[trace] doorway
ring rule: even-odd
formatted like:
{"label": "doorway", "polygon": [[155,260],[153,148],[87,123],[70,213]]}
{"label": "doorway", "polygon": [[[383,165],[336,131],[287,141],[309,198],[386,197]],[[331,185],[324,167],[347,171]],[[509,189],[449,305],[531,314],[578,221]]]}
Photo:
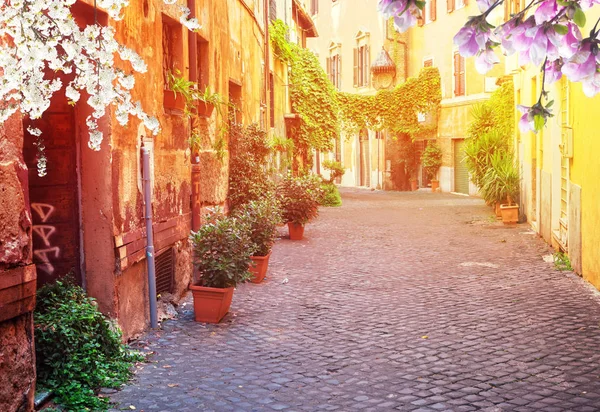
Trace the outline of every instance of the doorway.
{"label": "doorway", "polygon": [[362,129],[359,134],[359,185],[362,186],[370,187],[370,175],[369,148],[369,144],[368,129]]}
{"label": "doorway", "polygon": [[[76,281],[81,285],[80,258],[79,191],[78,186],[77,155],[77,145],[74,108],[69,105],[63,91],[52,98],[50,107],[41,119],[33,120],[24,119],[24,158],[29,170],[29,197],[33,223],[33,261],[36,265],[37,271],[38,286],[54,281],[70,272],[74,273]],[[47,160],[47,174],[41,178],[38,174],[37,165],[38,147],[41,143],[45,147],[43,152]],[[26,131],[29,126],[40,129],[42,133],[40,139]]]}

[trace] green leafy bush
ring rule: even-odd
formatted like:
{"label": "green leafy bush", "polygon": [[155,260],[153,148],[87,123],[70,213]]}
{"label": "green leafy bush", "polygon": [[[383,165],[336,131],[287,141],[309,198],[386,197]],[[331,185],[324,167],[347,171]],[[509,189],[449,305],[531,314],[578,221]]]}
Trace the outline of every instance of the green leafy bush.
{"label": "green leafy bush", "polygon": [[255,250],[254,256],[264,256],[268,255],[275,241],[276,235],[276,228],[282,222],[281,209],[278,200],[273,196],[267,196],[260,200],[250,202],[238,208],[238,215],[248,224],[250,232],[250,238]]}
{"label": "green leafy bush", "polygon": [[193,232],[190,237],[193,245],[194,263],[198,270],[200,277],[198,284],[202,286],[220,288],[233,287],[248,280],[251,276],[249,269],[251,258],[255,251],[255,247],[250,237],[250,229],[246,221],[245,212],[237,211],[235,217],[227,217],[220,208],[214,208],[207,217],[207,221],[197,232]]}
{"label": "green leafy bush", "polygon": [[427,146],[422,155],[421,159],[422,165],[425,169],[431,179],[435,179],[438,171],[442,164],[442,151],[437,143],[431,143],[427,145]]}
{"label": "green leafy bush", "polygon": [[244,126],[232,122],[230,126],[230,162],[229,185],[229,204],[232,211],[253,200],[257,200],[263,197],[265,193],[274,192],[274,184],[268,175],[266,169],[267,157],[271,151],[271,146],[266,134],[255,124]]}
{"label": "green leafy bush", "polygon": [[492,159],[495,154],[504,155],[510,152],[511,148],[510,143],[504,134],[493,130],[487,132],[476,138],[470,138],[466,139],[464,149],[465,159],[466,165],[472,180],[480,189],[483,185],[485,175],[492,166]]}
{"label": "green leafy bush", "polygon": [[512,154],[497,152],[491,157],[491,166],[487,171],[482,181],[481,191],[485,200],[489,203],[507,201],[510,205],[517,200],[520,192],[520,175],[518,170],[514,163]]}
{"label": "green leafy bush", "polygon": [[144,360],[141,355],[131,352],[121,341],[122,337],[120,331],[108,321],[98,309],[95,300],[86,296],[84,291],[68,277],[51,284],[46,285],[38,291],[35,312],[35,342],[38,386],[54,391],[57,402],[66,410],[79,411],[108,409],[108,399],[96,397],[97,390],[103,387],[117,388],[129,379],[132,363]]}
{"label": "green leafy bush", "polygon": [[280,183],[278,187],[278,194],[282,208],[283,221],[304,225],[318,216],[318,207],[323,193],[321,187],[321,180],[316,176],[308,174],[303,176],[295,177],[290,174],[285,177]]}
{"label": "green leafy bush", "polygon": [[320,203],[322,206],[333,207],[338,207],[342,205],[341,197],[338,189],[336,185],[332,183],[325,182],[320,186],[323,192]]}
{"label": "green leafy bush", "polygon": [[332,184],[337,178],[341,178],[345,173],[345,169],[339,161],[331,160],[326,160],[322,162],[322,167],[330,172],[330,176],[327,182]]}

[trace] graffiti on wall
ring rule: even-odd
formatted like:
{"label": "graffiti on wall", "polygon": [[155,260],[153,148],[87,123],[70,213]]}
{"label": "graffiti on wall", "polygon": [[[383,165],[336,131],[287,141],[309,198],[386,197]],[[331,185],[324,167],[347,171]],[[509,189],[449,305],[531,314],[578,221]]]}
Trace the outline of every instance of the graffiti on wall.
{"label": "graffiti on wall", "polygon": [[51,259],[57,259],[60,255],[60,247],[52,245],[50,238],[56,231],[56,226],[45,224],[55,210],[55,207],[49,204],[41,203],[31,203],[31,209],[36,213],[43,224],[37,225],[33,225],[33,230],[36,235],[39,236],[45,246],[45,248],[35,250],[34,254],[40,262],[37,267],[50,275],[54,273],[55,268],[51,262]]}

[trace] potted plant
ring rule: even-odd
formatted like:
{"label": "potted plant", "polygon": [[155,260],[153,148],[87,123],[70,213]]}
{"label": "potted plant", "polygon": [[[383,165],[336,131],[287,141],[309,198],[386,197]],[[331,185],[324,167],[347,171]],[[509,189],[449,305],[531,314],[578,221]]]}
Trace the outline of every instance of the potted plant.
{"label": "potted plant", "polygon": [[431,181],[431,186],[432,192],[436,192],[439,187],[439,181],[435,178],[437,177],[437,173],[442,164],[442,152],[440,147],[435,143],[428,144],[421,157],[421,161],[423,166]]}
{"label": "potted plant", "polygon": [[513,201],[518,198],[520,189],[520,176],[517,168],[515,167],[512,155],[508,153],[502,153],[498,152],[492,156],[491,165],[482,180],[482,192],[486,201],[500,203],[500,210],[502,218],[504,224],[514,224],[518,222],[518,205]]}
{"label": "potted plant", "polygon": [[288,226],[291,240],[302,240],[304,232],[304,225],[318,216],[318,208],[322,194],[319,179],[315,176],[307,174],[303,176],[295,177],[291,175],[286,176],[280,183],[278,187],[278,193],[282,209],[282,213],[283,221],[288,223]]}
{"label": "potted plant", "polygon": [[211,210],[206,222],[197,232],[193,232],[190,237],[193,246],[194,264],[197,269],[199,277],[195,283],[189,286],[193,293],[195,320],[199,322],[218,323],[229,310],[235,286],[248,280],[251,276],[249,266],[252,261],[250,257],[254,252],[254,246],[250,239],[250,232],[247,224],[241,216],[231,217],[225,216],[220,207]]}
{"label": "potted plant", "polygon": [[251,256],[252,262],[250,269],[253,276],[251,280],[254,283],[260,283],[265,277],[267,270],[272,247],[275,241],[276,235],[276,229],[281,221],[281,211],[278,202],[272,194],[269,194],[260,200],[255,200],[241,206],[236,210],[236,214],[248,225],[252,247],[255,253]]}

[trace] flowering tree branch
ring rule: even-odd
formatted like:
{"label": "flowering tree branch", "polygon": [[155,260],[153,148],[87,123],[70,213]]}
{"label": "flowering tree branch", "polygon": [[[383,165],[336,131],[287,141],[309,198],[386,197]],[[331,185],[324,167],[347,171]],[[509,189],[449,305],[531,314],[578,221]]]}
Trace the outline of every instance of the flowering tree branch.
{"label": "flowering tree branch", "polygon": [[[454,38],[454,43],[458,46],[460,54],[465,57],[475,57],[477,70],[482,73],[489,71],[499,60],[495,49],[500,49],[503,54],[509,56],[517,53],[521,64],[531,63],[540,67],[543,74],[542,89],[537,103],[531,107],[520,106],[523,116],[520,122],[521,129],[535,132],[544,127],[547,118],[551,116],[550,108],[553,102],[542,103],[548,96],[544,86],[559,80],[564,74],[570,81],[582,83],[584,93],[590,97],[600,92],[600,56],[599,49],[600,39],[597,21],[587,37],[583,38],[581,30],[586,24],[586,11],[599,4],[600,0],[531,0],[523,10],[516,13],[503,23],[495,27],[487,18],[495,8],[502,4],[505,0],[476,0],[481,14],[470,17]],[[387,18],[393,17],[398,30],[405,31],[417,22],[403,16],[414,9],[418,18],[424,3],[417,0],[379,0],[379,11]]]}
{"label": "flowering tree branch", "polygon": [[[127,125],[130,116],[138,118],[155,135],[161,130],[157,119],[146,114],[139,101],[132,101],[131,91],[135,83],[133,72],[146,73],[147,66],[137,53],[115,41],[115,28],[108,26],[104,27],[98,24],[95,11],[94,24],[79,28],[70,10],[76,0],[4,0],[0,6],[0,116],[0,123],[5,122],[13,113],[20,112],[34,120],[40,118],[49,107],[51,98],[56,92],[63,89],[71,104],[76,104],[84,93],[93,113],[85,120],[89,130],[89,148],[99,151],[103,136],[98,126],[98,119],[104,116],[109,105],[115,107],[116,120],[122,125]],[[129,0],[96,0],[95,5],[105,10],[110,18],[116,21],[122,19],[122,9],[128,5]],[[180,22],[192,31],[200,28],[197,19],[189,19],[190,11],[182,6]],[[129,73],[114,67],[117,54],[122,62],[128,62],[131,68]],[[38,138],[38,151],[44,151],[40,130],[31,126],[28,131]],[[45,174],[45,157],[38,155],[38,173]],[[162,0],[167,4],[174,4],[178,0]]]}

